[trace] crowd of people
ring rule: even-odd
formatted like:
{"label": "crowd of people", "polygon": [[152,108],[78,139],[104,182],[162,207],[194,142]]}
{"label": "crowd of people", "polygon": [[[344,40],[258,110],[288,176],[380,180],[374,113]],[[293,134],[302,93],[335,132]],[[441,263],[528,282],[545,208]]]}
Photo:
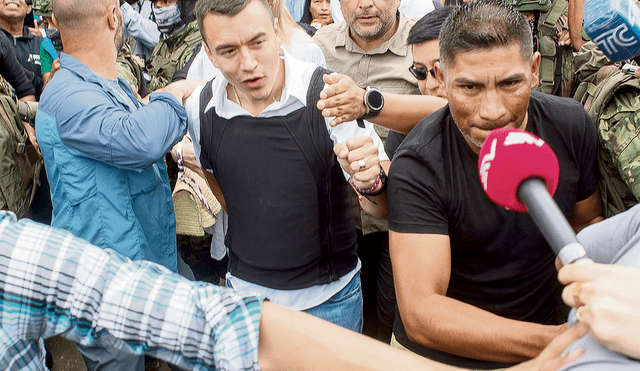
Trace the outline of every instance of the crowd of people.
{"label": "crowd of people", "polygon": [[[640,61],[611,62],[582,29],[583,0],[482,0],[441,3],[437,0],[0,0],[0,99],[0,118],[9,128],[2,156],[43,163],[41,167],[4,166],[0,189],[0,367],[12,370],[42,370],[47,353],[42,340],[59,334],[75,342],[89,370],[151,370],[163,359],[172,369],[269,370],[397,369],[554,370],[638,369],[639,365],[640,293],[634,281],[640,277],[640,179],[638,126],[640,72],[626,72]],[[559,160],[559,182],[553,198],[586,249],[589,260],[563,267],[529,215],[497,206],[486,196],[478,175],[479,151],[491,130],[506,127],[527,131],[547,142]]]}

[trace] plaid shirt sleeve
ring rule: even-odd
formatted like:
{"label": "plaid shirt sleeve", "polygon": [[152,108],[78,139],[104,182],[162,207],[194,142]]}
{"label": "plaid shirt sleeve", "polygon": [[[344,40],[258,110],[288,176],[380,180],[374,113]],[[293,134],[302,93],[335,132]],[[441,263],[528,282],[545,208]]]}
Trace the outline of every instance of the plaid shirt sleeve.
{"label": "plaid shirt sleeve", "polygon": [[265,299],[199,282],[191,282],[158,265],[147,262],[134,262],[110,250],[102,250],[64,231],[25,220],[17,221],[12,213],[0,212],[0,370],[43,370],[44,351],[42,339],[57,335],[85,345],[96,344],[138,354],[146,353],[167,361],[187,370],[259,370],[257,350],[261,303]]}

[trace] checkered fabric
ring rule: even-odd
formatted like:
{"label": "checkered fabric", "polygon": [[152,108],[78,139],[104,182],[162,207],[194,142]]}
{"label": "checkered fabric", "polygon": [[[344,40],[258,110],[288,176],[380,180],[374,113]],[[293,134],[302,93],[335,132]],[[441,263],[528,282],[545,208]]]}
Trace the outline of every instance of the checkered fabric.
{"label": "checkered fabric", "polygon": [[12,213],[0,211],[0,370],[45,370],[43,339],[57,335],[85,345],[92,344],[116,348],[124,352],[152,355],[187,370],[259,370],[257,350],[261,303],[264,298],[247,295],[200,282],[191,282],[154,263],[139,261],[134,262],[111,250],[103,250],[75,237],[71,233],[25,220],[17,221]]}

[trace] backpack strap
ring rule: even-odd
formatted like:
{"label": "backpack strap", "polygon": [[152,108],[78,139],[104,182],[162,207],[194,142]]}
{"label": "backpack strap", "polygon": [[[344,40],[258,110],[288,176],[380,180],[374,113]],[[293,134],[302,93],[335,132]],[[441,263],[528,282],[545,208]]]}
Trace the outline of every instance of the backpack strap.
{"label": "backpack strap", "polygon": [[539,49],[541,56],[540,69],[540,91],[545,93],[552,94],[554,90],[554,82],[557,59],[562,56],[557,55],[556,44],[554,40],[556,29],[555,25],[563,14],[566,14],[568,7],[568,0],[554,0],[551,9],[542,16],[539,23],[540,30]]}
{"label": "backpack strap", "polygon": [[[209,123],[205,111],[208,104],[211,100],[213,96],[212,87],[213,82],[215,78],[206,83],[200,94],[199,105],[200,131],[200,144],[202,148],[202,141],[203,135],[208,132],[210,128],[206,128],[205,123]],[[200,156],[200,162],[203,168],[209,165],[210,160],[209,155],[201,151]],[[215,177],[215,167],[213,167],[214,175]]]}
{"label": "backpack strap", "polygon": [[615,93],[623,86],[633,83],[636,88],[640,88],[634,76],[622,73],[616,66],[605,66],[598,71],[596,80],[597,86],[592,83],[589,83],[585,108],[588,112],[598,132],[598,138],[597,164],[600,175],[600,180],[599,182],[605,217],[609,217],[616,214],[628,210],[612,179],[608,174],[608,166],[604,156],[607,152],[602,142],[602,137],[600,134],[600,118],[607,104],[612,100]]}
{"label": "backpack strap", "polygon": [[[7,129],[11,132],[12,136],[18,139],[16,151],[19,154],[24,153],[28,137],[26,130],[23,126],[19,128],[18,125],[21,121],[16,104],[10,96],[0,96],[0,103],[3,109],[0,112],[1,117],[7,124]],[[12,112],[13,114],[9,117]]]}
{"label": "backpack strap", "polygon": [[609,71],[605,76],[610,76],[602,81],[598,84],[596,93],[594,95],[595,97],[589,107],[585,107],[589,114],[593,122],[597,125],[597,122],[605,106],[611,99],[620,86],[635,78],[633,75],[631,75],[619,72],[611,75],[612,70],[610,68]]}
{"label": "backpack strap", "polygon": [[602,90],[615,88],[615,84],[604,87],[603,83],[608,80],[609,76],[619,70],[617,66],[613,65],[608,65],[601,68],[595,75],[595,80],[590,82],[585,83],[583,89],[584,89],[581,101],[586,111],[589,112],[593,122],[596,123],[596,121],[599,117],[604,104],[610,99],[613,93],[603,101],[604,97],[600,99],[597,107],[592,108],[594,105],[596,97],[600,95]]}

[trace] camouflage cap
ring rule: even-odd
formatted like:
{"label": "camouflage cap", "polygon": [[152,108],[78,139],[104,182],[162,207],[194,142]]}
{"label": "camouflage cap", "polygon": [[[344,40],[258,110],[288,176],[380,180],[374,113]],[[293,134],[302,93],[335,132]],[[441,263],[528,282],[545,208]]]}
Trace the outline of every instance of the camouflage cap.
{"label": "camouflage cap", "polygon": [[552,4],[552,0],[502,0],[506,3],[514,6],[517,10],[521,12],[528,11],[537,11],[546,12],[550,9]]}
{"label": "camouflage cap", "polygon": [[51,17],[52,13],[52,11],[51,0],[33,0],[32,8],[35,15],[46,17]]}

